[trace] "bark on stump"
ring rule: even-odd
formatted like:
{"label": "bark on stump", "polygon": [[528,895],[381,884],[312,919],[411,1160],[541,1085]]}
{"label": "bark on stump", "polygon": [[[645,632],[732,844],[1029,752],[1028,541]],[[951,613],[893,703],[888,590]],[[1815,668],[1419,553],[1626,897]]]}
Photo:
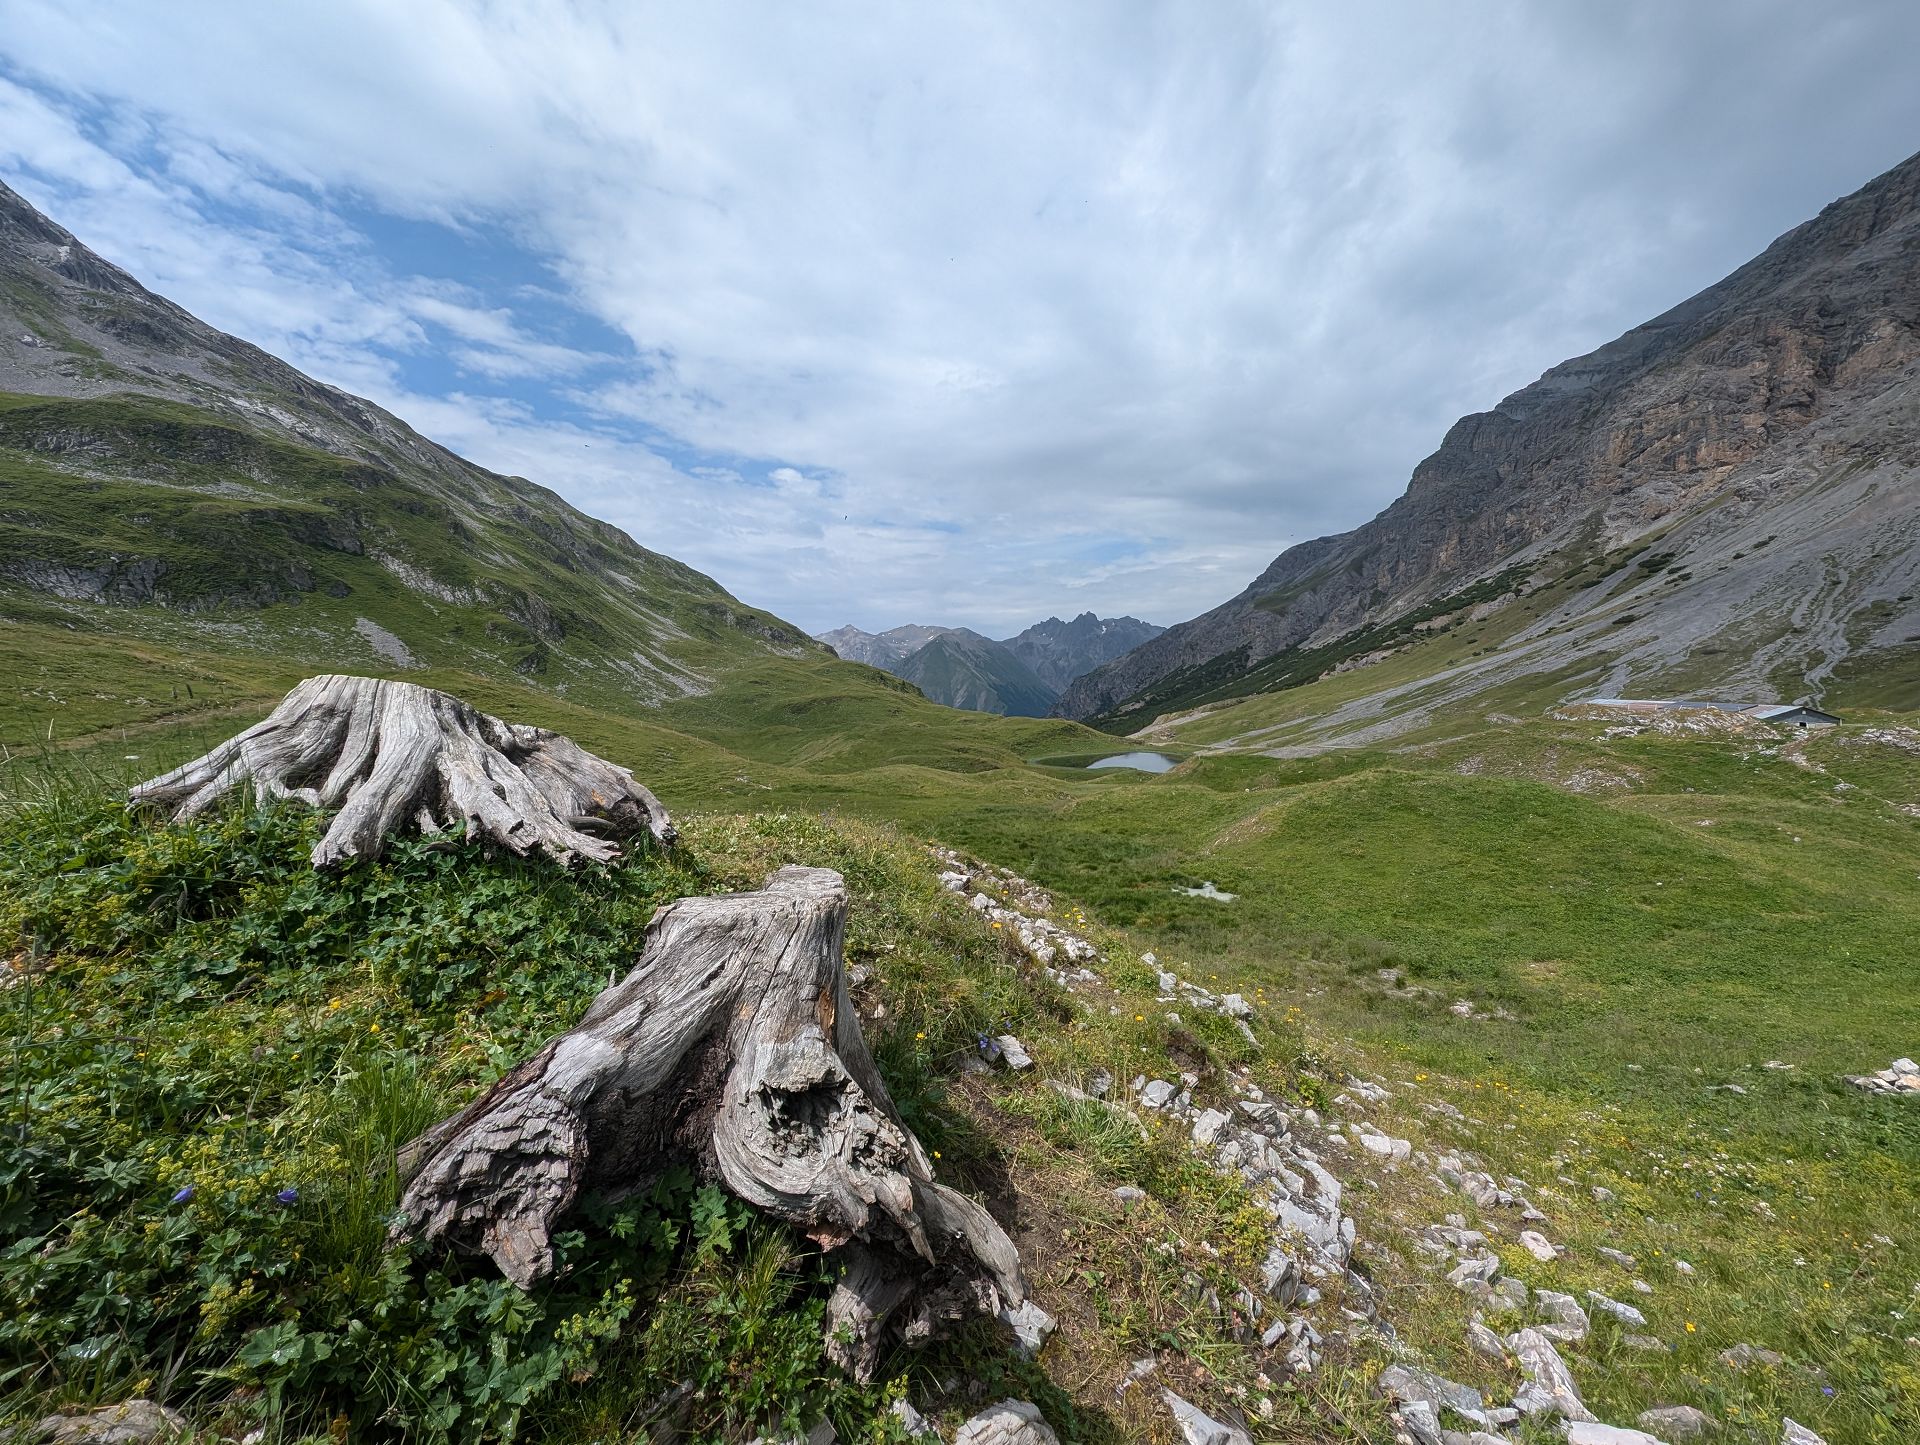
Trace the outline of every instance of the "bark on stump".
{"label": "bark on stump", "polygon": [[428,835],[456,830],[469,839],[480,835],[522,856],[537,848],[563,864],[579,857],[605,862],[619,857],[621,841],[646,833],[664,845],[676,836],[665,808],[627,770],[587,752],[567,737],[543,729],[504,722],[447,693],[400,681],[324,674],[299,683],[267,718],[202,757],[131,790],[130,804],[164,807],[176,822],[197,815],[238,788],[338,811],[311,857],[316,868],[381,853],[391,832],[411,825]]}
{"label": "bark on stump", "polygon": [[618,1196],[646,1187],[673,1163],[688,1162],[740,1198],[846,1256],[846,1268],[827,1308],[829,1355],[857,1378],[869,1379],[886,1342],[924,1343],[951,1320],[1019,1305],[1026,1294],[1016,1247],[980,1205],[936,1181],[924,1149],[900,1118],[873,1064],[847,993],[842,955],[848,901],[842,877],[831,870],[783,867],[757,893],[681,899],[655,916],[634,971],[598,997],[578,1024],[404,1150],[401,1238],[442,1239],[490,1254],[506,1276],[525,1287],[553,1269],[552,1231],[585,1190]]}

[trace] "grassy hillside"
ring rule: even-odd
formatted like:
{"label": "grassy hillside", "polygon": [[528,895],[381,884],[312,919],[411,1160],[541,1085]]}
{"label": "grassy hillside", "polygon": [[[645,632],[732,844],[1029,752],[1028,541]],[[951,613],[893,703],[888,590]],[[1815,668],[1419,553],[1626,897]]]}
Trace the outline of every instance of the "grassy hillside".
{"label": "grassy hillside", "polygon": [[[393,468],[291,442],[209,411],[177,402],[124,394],[84,399],[0,396],[0,621],[167,648],[213,668],[272,672],[346,670],[394,675],[439,669],[534,679],[545,688],[628,709],[706,690],[731,667],[770,655],[824,657],[826,652],[787,624],[739,603],[710,579],[576,512],[544,489],[470,468],[461,489],[417,468]],[[117,715],[109,707],[78,722],[136,721],[162,704],[143,689]],[[6,627],[18,655],[40,652],[30,633]]]}
{"label": "grassy hillside", "polygon": [[1044,717],[1059,694],[1004,645],[965,631],[953,631],[936,637],[895,666],[896,673],[917,685],[928,696],[955,707],[1021,717]]}
{"label": "grassy hillside", "polygon": [[[1920,734],[1891,717],[1802,739],[1657,731],[1610,737],[1604,720],[1436,721],[1419,745],[1281,759],[1252,754],[1200,755],[1167,775],[1085,772],[1023,761],[1096,754],[1086,729],[939,710],[868,669],[773,657],[735,673],[725,687],[637,714],[608,713],[520,682],[427,673],[505,715],[559,727],[636,769],[677,812],[829,819],[796,860],[831,859],[873,819],[1016,868],[1109,927],[1125,951],[1154,950],[1184,975],[1257,998],[1274,1086],[1325,1100],[1349,1070],[1388,1080],[1398,1098],[1375,1121],[1432,1148],[1472,1146],[1539,1187],[1554,1237],[1576,1253],[1529,1276],[1537,1286],[1621,1289],[1593,1252],[1602,1243],[1640,1256],[1656,1294],[1641,1302],[1672,1355],[1637,1356],[1603,1333],[1575,1362],[1590,1397],[1621,1423],[1650,1403],[1701,1403],[1739,1440],[1772,1441],[1781,1412],[1815,1425],[1830,1442],[1897,1442],[1920,1412],[1920,1378],[1903,1323],[1920,1269],[1910,1210],[1920,1191],[1920,1110],[1859,1094],[1837,1080],[1913,1052],[1920,1033],[1910,954],[1920,931]],[[1384,1173],[1365,1197],[1364,1253],[1406,1347],[1458,1377],[1496,1387],[1503,1371],[1464,1348],[1466,1301],[1426,1273],[1403,1233],[1462,1207],[1411,1175]],[[944,949],[953,966],[929,986],[966,1003],[946,1015],[957,1036],[997,1011],[1068,1074],[1166,1042],[1165,1007],[1144,1001],[1107,1036],[994,990],[1001,975],[920,918],[890,923],[903,947]],[[144,774],[262,712],[273,669],[210,664],[210,709],[185,726],[118,727],[52,756]],[[1065,1188],[1049,1171],[1086,1158],[1074,1126],[1025,1142],[980,1145],[1047,1162],[1034,1187]],[[132,717],[86,691],[87,655],[49,631],[40,641],[73,672],[71,717]],[[1350,1410],[1372,1368],[1362,1350],[1319,1385]],[[1724,1364],[1718,1352],[1743,1342],[1782,1351],[1792,1363],[1756,1373]],[[1018,1134],[1026,1105],[1011,1095],[968,1117]],[[1098,1231],[1076,1268],[1118,1273],[1117,1241]],[[5,776],[16,794],[46,762],[39,749]],[[1095,1375],[1126,1363],[1073,1335]],[[1209,880],[1237,897],[1224,904],[1180,891]],[[1682,1280],[1644,1262],[1678,1255],[1696,1270]],[[15,704],[26,734],[39,730],[43,700]],[[148,693],[181,664],[155,653]],[[1278,1439],[1330,1439],[1324,1420]],[[1047,1303],[1088,1288],[1068,1272]],[[1228,1349],[1179,1334],[1179,1351]],[[875,959],[879,979],[894,988],[893,959]],[[710,859],[708,878],[749,873]]]}

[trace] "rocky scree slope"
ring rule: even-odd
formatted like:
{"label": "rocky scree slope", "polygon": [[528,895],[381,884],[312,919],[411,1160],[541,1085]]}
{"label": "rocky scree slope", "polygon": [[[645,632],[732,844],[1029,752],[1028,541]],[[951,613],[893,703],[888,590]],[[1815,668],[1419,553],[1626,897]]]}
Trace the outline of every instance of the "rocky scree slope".
{"label": "rocky scree slope", "polygon": [[1172,710],[1311,681],[1335,668],[1373,661],[1427,632],[1489,613],[1558,582],[1580,584],[1488,658],[1444,679],[1457,692],[1483,691],[1521,676],[1563,674],[1566,696],[1586,691],[1653,693],[1669,688],[1819,699],[1849,667],[1887,667],[1920,654],[1920,202],[1920,156],[1915,156],[1798,227],[1723,281],[1588,355],[1560,364],[1492,410],[1462,418],[1414,473],[1405,494],[1365,526],[1290,548],[1238,596],[1074,682],[1055,713],[1129,730]]}
{"label": "rocky scree slope", "polygon": [[269,651],[278,656],[378,673],[441,665],[526,678],[623,704],[648,704],[706,691],[721,671],[759,656],[827,654],[792,626],[738,602],[709,578],[579,512],[546,488],[474,466],[371,403],[316,381],[254,346],[208,326],[94,253],[0,184],[0,575],[0,614],[17,621]]}

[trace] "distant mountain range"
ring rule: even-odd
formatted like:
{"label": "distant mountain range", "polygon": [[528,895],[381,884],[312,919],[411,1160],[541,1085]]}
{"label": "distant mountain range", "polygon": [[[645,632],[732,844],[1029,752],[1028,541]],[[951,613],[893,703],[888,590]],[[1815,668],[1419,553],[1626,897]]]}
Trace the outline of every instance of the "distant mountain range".
{"label": "distant mountain range", "polygon": [[[1055,712],[1125,733],[1161,718],[1359,670],[1328,723],[1370,740],[1438,707],[1610,694],[1864,699],[1901,707],[1920,706],[1920,156],[1915,156],[1787,234],[1724,280],[1588,355],[1560,364],[1492,409],[1457,421],[1396,502],[1358,529],[1291,547],[1238,596],[1070,683]],[[1459,639],[1427,663],[1409,651],[1448,631]]]}
{"label": "distant mountain range", "polygon": [[968,629],[908,624],[876,634],[848,626],[815,636],[845,660],[866,663],[917,684],[929,699],[957,708],[1015,716],[1044,716],[1074,679],[1158,636],[1165,629],[1132,617],[1102,619],[1088,611],[1067,622],[1053,616],[1006,640],[992,640]]}

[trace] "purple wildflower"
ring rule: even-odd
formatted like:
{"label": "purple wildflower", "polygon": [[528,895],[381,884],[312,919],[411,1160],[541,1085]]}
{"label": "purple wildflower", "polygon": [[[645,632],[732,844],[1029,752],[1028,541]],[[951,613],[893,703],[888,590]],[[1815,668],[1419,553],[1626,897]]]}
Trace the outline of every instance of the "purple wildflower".
{"label": "purple wildflower", "polygon": [[171,1198],[170,1203],[175,1204],[181,1204],[193,1199],[196,1189],[191,1185],[187,1185],[178,1190]]}
{"label": "purple wildflower", "polygon": [[276,1200],[283,1205],[290,1206],[298,1201],[299,1196],[297,1188],[288,1187],[278,1192],[275,1196]]}

